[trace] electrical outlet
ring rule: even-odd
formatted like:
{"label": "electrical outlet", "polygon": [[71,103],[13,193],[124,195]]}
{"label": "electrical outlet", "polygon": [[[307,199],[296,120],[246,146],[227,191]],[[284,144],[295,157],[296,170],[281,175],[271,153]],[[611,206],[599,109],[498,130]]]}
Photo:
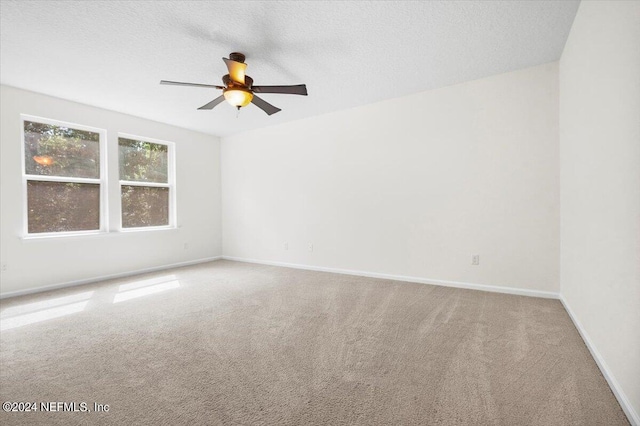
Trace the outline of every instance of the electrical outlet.
{"label": "electrical outlet", "polygon": [[284,250],[288,250],[289,246],[288,247],[288,242],[284,242],[283,246]]}
{"label": "electrical outlet", "polygon": [[183,246],[184,250],[188,250],[189,245],[187,245],[189,244],[185,242]]}
{"label": "electrical outlet", "polygon": [[313,243],[309,243],[308,246],[308,251],[311,252],[312,252],[314,247],[313,248]]}
{"label": "electrical outlet", "polygon": [[478,254],[472,256],[472,262],[471,264],[475,266],[479,265],[480,262],[480,258]]}
{"label": "electrical outlet", "polygon": [[1,271],[6,271],[7,269],[7,265],[6,263],[2,263],[1,267]]}

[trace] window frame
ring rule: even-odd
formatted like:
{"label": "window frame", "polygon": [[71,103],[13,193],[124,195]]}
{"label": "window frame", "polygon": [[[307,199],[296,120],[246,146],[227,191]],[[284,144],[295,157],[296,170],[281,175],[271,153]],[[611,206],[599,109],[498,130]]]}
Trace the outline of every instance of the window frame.
{"label": "window frame", "polygon": [[[106,129],[97,128],[59,120],[24,114],[20,114],[21,132],[20,140],[21,144],[21,170],[23,205],[22,217],[23,221],[23,237],[28,239],[87,235],[105,234],[109,232],[108,199],[107,134]],[[37,123],[70,128],[83,131],[87,131],[99,134],[99,145],[100,175],[99,179],[41,175],[26,174],[25,137],[25,121],[37,122]],[[100,185],[99,229],[93,230],[40,232],[34,233],[29,233],[29,224],[28,185],[29,181],[96,184]]]}
{"label": "window frame", "polygon": [[[120,142],[120,138],[135,140],[154,144],[158,144],[167,146],[167,183],[132,181],[120,179],[120,155],[118,155],[118,195],[120,204],[118,224],[118,230],[121,232],[135,232],[172,229],[177,228],[177,208],[176,185],[176,165],[175,142],[140,136],[128,133],[117,132],[117,148],[119,154]],[[122,202],[122,186],[155,187],[168,188],[169,192],[168,221],[168,225],[124,228],[122,218],[123,213]]]}

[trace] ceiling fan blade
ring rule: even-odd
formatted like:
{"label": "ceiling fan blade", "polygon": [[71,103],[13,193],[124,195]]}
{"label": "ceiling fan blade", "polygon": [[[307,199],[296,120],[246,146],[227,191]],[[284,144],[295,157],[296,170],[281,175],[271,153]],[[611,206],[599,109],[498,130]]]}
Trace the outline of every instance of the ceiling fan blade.
{"label": "ceiling fan blade", "polygon": [[284,94],[307,95],[307,89],[305,84],[298,85],[278,86],[252,86],[253,92],[258,93],[265,93]]}
{"label": "ceiling fan blade", "polygon": [[200,110],[210,110],[225,100],[224,96],[221,95],[210,102],[206,104],[199,108],[197,109]]}
{"label": "ceiling fan blade", "polygon": [[194,83],[181,82],[171,81],[162,80],[161,79],[160,84],[167,85],[189,86],[196,87],[203,87],[220,89],[224,89],[224,87],[223,86],[213,85]]}
{"label": "ceiling fan blade", "polygon": [[254,95],[251,102],[257,106],[269,115],[271,115],[281,111],[281,109],[276,107],[265,101],[257,96]]}
{"label": "ceiling fan blade", "polygon": [[247,64],[240,62],[225,58],[222,58],[226,65],[228,69],[230,78],[234,81],[243,85],[245,84],[245,72]]}

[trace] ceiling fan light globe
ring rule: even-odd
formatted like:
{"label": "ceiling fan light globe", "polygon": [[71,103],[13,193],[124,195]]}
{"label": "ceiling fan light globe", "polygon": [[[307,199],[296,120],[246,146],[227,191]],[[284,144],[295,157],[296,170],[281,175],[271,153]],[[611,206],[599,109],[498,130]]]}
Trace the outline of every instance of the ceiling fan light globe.
{"label": "ceiling fan light globe", "polygon": [[226,89],[223,93],[225,100],[230,104],[235,107],[243,107],[247,106],[251,102],[253,98],[253,94],[249,91],[244,89],[234,88]]}

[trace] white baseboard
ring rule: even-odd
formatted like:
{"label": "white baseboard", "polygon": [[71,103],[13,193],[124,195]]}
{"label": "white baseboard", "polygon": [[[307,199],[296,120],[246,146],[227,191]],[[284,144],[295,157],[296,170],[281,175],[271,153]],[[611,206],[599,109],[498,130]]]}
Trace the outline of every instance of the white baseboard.
{"label": "white baseboard", "polygon": [[298,269],[326,272],[367,277],[386,279],[416,283],[438,285],[442,286],[511,294],[545,298],[558,299],[560,293],[510,287],[506,287],[463,282],[442,280],[380,273],[315,266],[300,264],[296,264],[274,261],[268,261],[229,256],[222,255],[222,259],[250,263],[254,263]]}
{"label": "white baseboard", "polygon": [[0,293],[0,299],[2,299],[36,293],[63,288],[87,284],[109,279],[119,278],[137,275],[144,273],[159,271],[167,269],[186,266],[218,260],[222,259],[222,256],[217,256],[215,257],[205,258],[182,262],[135,270],[126,272],[99,276],[89,278],[33,288],[2,293]]}
{"label": "white baseboard", "polygon": [[626,395],[618,383],[601,355],[585,330],[564,298],[561,294],[560,300],[586,345],[608,384],[626,415],[632,426],[640,426],[640,418]]}

